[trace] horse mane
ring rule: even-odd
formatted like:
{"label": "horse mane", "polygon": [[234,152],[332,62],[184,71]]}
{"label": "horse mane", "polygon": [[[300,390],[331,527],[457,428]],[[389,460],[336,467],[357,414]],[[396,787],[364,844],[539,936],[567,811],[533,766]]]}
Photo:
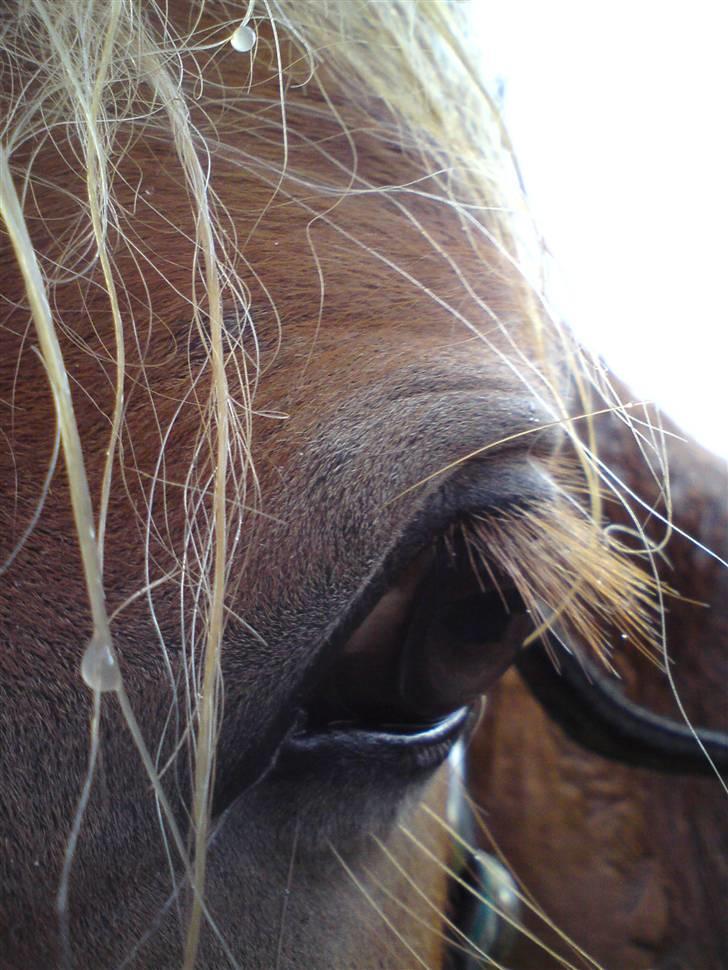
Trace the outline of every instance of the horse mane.
{"label": "horse mane", "polygon": [[[0,210],[5,227],[3,285],[7,310],[23,309],[32,325],[0,363],[3,386],[15,386],[15,369],[33,368],[34,402],[11,420],[36,423],[43,442],[53,428],[43,491],[27,530],[4,556],[6,575],[37,521],[59,453],[63,455],[85,583],[87,627],[74,631],[87,645],[81,672],[100,709],[103,692],[114,691],[122,707],[197,895],[187,941],[187,966],[192,966],[204,907],[204,881],[217,731],[222,705],[220,659],[241,532],[264,507],[253,459],[255,422],[265,407],[265,373],[287,337],[268,283],[245,258],[250,237],[263,235],[271,274],[281,274],[274,248],[289,206],[305,214],[313,287],[300,303],[318,332],[335,288],[336,268],[319,266],[311,227],[340,236],[341,247],[371,254],[381,268],[381,286],[393,277],[424,294],[459,338],[486,341],[504,368],[517,374],[542,413],[529,434],[559,427],[568,442],[554,461],[555,501],[527,515],[516,509],[496,520],[464,526],[473,549],[513,575],[543,627],[570,622],[605,659],[604,623],[625,627],[649,651],[662,594],[649,569],[657,547],[646,540],[628,541],[604,526],[604,495],[625,499],[600,463],[591,415],[608,409],[632,421],[600,367],[588,359],[548,307],[547,255],[531,220],[506,131],[469,37],[467,5],[450,3],[278,0],[251,0],[241,18],[252,33],[237,35],[239,51],[230,43],[242,20],[234,5],[212,1],[195,7],[86,0],[25,1],[0,26],[3,126],[0,141]],[[106,605],[105,577],[121,568],[103,554],[116,491],[123,490],[137,508],[140,558],[149,557],[145,543],[176,529],[185,536],[185,557],[173,548],[159,573],[131,595],[154,609],[151,592],[162,584],[176,585],[196,616],[185,651],[192,687],[186,730],[194,735],[193,852],[188,851],[127,698],[115,643],[115,619],[129,604]],[[443,247],[444,232],[427,235],[426,216],[436,206],[451,213],[467,247],[486,260],[505,297],[489,301]],[[372,198],[394,208],[412,227],[397,265],[378,253]],[[460,292],[435,292],[416,273],[416,242],[459,282]],[[415,162],[422,177],[406,183],[359,163],[367,145],[387,146],[395,174]],[[129,415],[144,407],[161,428],[178,418],[177,430],[152,454]],[[187,339],[172,346],[164,317],[181,293],[190,315]],[[646,419],[635,427],[640,446],[662,477],[660,434]],[[150,383],[172,354],[186,364],[155,405]],[[187,467],[170,477],[166,455],[173,437],[192,439]],[[149,497],[156,490],[158,508],[175,488],[185,495],[180,521],[166,524]],[[106,455],[91,454],[83,445],[92,423],[107,426]],[[534,587],[532,562],[559,563],[558,582]],[[79,403],[91,372],[104,375],[94,406],[80,413]],[[337,208],[345,200],[359,216],[356,235],[337,225]],[[82,799],[67,856],[69,866],[85,803]],[[242,129],[257,151],[243,151],[234,139]],[[98,311],[112,321],[107,333],[94,329]],[[160,187],[146,187],[151,170],[160,171]],[[159,253],[146,242],[150,225],[159,240]],[[90,779],[99,742],[92,729]],[[231,179],[242,187],[232,210]],[[502,443],[483,441],[482,454]],[[253,312],[253,292],[264,309]]]}

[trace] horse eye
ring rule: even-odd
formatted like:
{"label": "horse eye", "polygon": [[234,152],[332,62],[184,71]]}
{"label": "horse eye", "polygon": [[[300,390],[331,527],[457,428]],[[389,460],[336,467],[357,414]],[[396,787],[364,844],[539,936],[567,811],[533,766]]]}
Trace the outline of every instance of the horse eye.
{"label": "horse eye", "polygon": [[436,608],[421,629],[414,630],[405,647],[400,670],[400,693],[412,708],[422,712],[451,709],[461,704],[470,703],[488,690],[513,661],[521,642],[516,632],[519,626],[515,621],[517,606],[511,609],[496,590],[487,590],[482,593],[444,603]]}
{"label": "horse eye", "polygon": [[424,716],[437,714],[474,701],[489,689],[513,662],[525,635],[523,605],[513,586],[505,578],[476,576],[469,557],[441,553],[418,591],[406,640],[404,644],[399,667],[399,695],[412,711]]}
{"label": "horse eye", "polygon": [[476,576],[471,560],[461,551],[457,553],[440,541],[435,549],[419,556],[382,597],[347,641],[312,705],[312,717],[319,723],[354,723],[404,726],[430,723],[473,702],[511,665],[523,639],[523,606],[514,589],[505,580]]}

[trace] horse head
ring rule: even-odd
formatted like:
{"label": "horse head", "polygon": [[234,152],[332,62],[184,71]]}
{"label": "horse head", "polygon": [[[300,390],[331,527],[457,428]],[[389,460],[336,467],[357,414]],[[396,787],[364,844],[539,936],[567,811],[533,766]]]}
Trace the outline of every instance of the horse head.
{"label": "horse head", "polygon": [[517,659],[527,679],[543,686],[545,672],[529,674],[523,645],[568,645],[592,667],[610,659],[610,640],[622,632],[649,650],[661,615],[649,541],[639,557],[605,526],[604,493],[620,491],[602,471],[593,433],[595,411],[629,415],[547,306],[538,282],[541,244],[528,219],[508,141],[469,46],[465,10],[438,4],[250,3],[242,23],[224,5],[147,7],[89,2],[22,4],[3,24],[4,124],[0,161],[3,221],[2,460],[3,826],[3,967],[388,967],[441,965],[447,926],[447,854],[459,835],[446,821],[447,757],[475,729],[482,696]]}

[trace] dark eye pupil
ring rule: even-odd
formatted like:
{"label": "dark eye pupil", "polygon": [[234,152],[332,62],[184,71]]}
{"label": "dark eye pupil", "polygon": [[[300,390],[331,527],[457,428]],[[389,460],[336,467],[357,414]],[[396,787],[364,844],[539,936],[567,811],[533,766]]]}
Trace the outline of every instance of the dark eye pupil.
{"label": "dark eye pupil", "polygon": [[504,602],[503,598],[495,591],[488,591],[480,594],[474,594],[452,604],[443,611],[440,620],[443,630],[450,634],[456,641],[473,642],[484,644],[502,639],[511,620],[514,610],[508,601]]}
{"label": "dark eye pupil", "polygon": [[401,701],[423,719],[437,716],[473,701],[491,687],[512,663],[522,641],[523,608],[514,590],[487,589],[467,594],[467,587],[474,585],[472,575],[449,570],[446,582],[433,584],[421,594],[402,654],[399,675]]}

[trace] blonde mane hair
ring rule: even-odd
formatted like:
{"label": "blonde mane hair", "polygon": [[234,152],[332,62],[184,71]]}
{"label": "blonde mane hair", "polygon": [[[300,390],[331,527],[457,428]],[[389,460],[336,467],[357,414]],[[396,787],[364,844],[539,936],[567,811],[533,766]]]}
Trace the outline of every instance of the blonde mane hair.
{"label": "blonde mane hair", "polygon": [[[498,523],[474,524],[469,538],[513,573],[524,554],[560,563],[550,585],[539,586],[523,571],[516,582],[543,624],[570,623],[605,657],[602,621],[622,624],[644,646],[652,642],[657,588],[620,536],[602,526],[602,492],[619,488],[603,476],[590,420],[594,412],[611,408],[630,420],[604,378],[550,313],[545,294],[543,247],[531,223],[507,135],[483,77],[477,47],[470,46],[467,4],[432,2],[261,0],[241,5],[213,1],[196,6],[99,0],[23,0],[1,20],[2,130],[0,137],[0,214],[22,286],[9,299],[33,321],[26,340],[37,347],[50,388],[56,440],[37,510],[1,568],[6,575],[38,521],[61,448],[87,592],[88,619],[76,632],[87,644],[80,674],[94,694],[89,770],[69,845],[58,909],[67,907],[67,881],[98,754],[102,694],[117,696],[195,895],[188,931],[185,967],[193,967],[205,908],[204,885],[216,740],[222,708],[221,654],[236,581],[230,572],[248,519],[265,511],[253,460],[259,394],[266,372],[251,310],[250,288],[267,289],[246,260],[246,242],[267,218],[281,219],[278,206],[297,206],[310,213],[309,230],[318,222],[337,232],[336,208],[344,198],[386,197],[420,234],[422,247],[448,263],[487,324],[484,328],[448,298],[381,253],[382,271],[405,277],[466,337],[486,343],[544,413],[527,433],[561,427],[578,462],[564,460],[556,504],[527,518],[512,511]],[[194,755],[191,847],[168,802],[161,767],[147,748],[126,692],[115,645],[115,624],[131,601],[108,605],[105,594],[107,520],[117,489],[146,496],[137,511],[142,536],[165,535],[166,495],[183,490],[183,550],[175,549],[176,563],[156,575],[146,546],[147,582],[131,599],[146,599],[153,618],[156,587],[174,583],[190,620],[183,649],[187,682],[181,704]],[[168,480],[165,449],[176,417],[159,420],[149,378],[166,331],[167,307],[181,297],[189,308],[188,344],[174,349],[188,357],[188,381],[178,397],[198,415],[187,475],[179,482]],[[500,307],[486,304],[453,258],[418,220],[417,206],[433,200],[447,208],[472,249],[486,241],[494,256],[490,270],[516,292],[525,337],[516,339]],[[86,453],[73,365],[95,366],[103,386],[95,417],[108,425],[104,458]],[[389,184],[386,172],[369,173],[358,165],[359,133],[417,158],[423,176],[410,184]],[[162,443],[150,469],[137,468],[127,424],[131,397],[135,408],[145,407]],[[158,263],[136,228],[148,225],[179,240],[178,266]],[[158,149],[167,189],[176,180],[177,198],[147,190],[145,169],[133,160],[140,150],[151,166]],[[219,171],[237,173],[248,236],[241,236],[227,194],[219,189]],[[309,231],[318,304],[310,308],[320,328],[328,287]],[[378,256],[370,226],[356,236],[341,228],[341,247]],[[662,477],[660,436],[645,423],[640,439]],[[113,345],[94,335],[94,309],[104,305],[113,325]],[[292,161],[294,143],[317,155],[324,176]],[[277,343],[285,339],[273,298],[267,309]],[[235,141],[244,130],[260,151],[246,154]],[[563,389],[567,379],[575,386],[576,407]],[[657,550],[648,544],[637,551],[649,560]],[[504,443],[484,441],[479,454]]]}

